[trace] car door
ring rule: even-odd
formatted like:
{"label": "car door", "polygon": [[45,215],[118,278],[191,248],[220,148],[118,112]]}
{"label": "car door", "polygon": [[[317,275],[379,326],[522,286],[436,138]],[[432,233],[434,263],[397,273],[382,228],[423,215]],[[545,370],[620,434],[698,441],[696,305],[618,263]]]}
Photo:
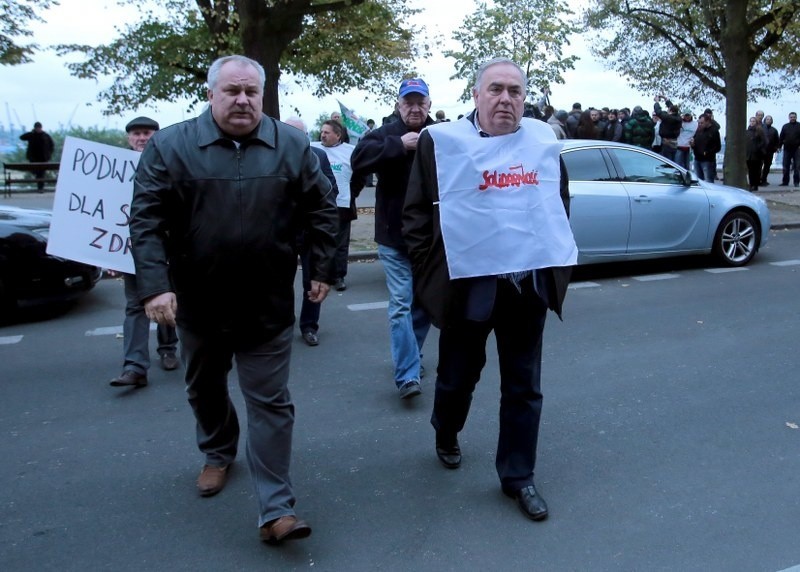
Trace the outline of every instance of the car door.
{"label": "car door", "polygon": [[570,222],[579,252],[579,259],[582,263],[599,261],[605,257],[625,254],[628,242],[630,215],[630,207],[628,195],[618,178],[610,172],[607,157],[600,147],[563,149],[562,156],[569,176],[570,204]]}
{"label": "car door", "polygon": [[702,249],[707,246],[708,225],[710,216],[708,198],[700,185],[685,185],[682,170],[658,155],[642,150],[615,148],[609,151],[622,178],[622,183],[630,196],[631,214],[628,253],[635,255],[647,253],[680,253]]}

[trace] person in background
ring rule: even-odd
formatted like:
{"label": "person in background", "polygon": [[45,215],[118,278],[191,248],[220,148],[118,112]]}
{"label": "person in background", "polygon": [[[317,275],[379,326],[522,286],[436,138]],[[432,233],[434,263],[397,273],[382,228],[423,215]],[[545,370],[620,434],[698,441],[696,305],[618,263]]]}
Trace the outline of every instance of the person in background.
{"label": "person in background", "polygon": [[342,126],[343,134],[342,138],[342,142],[350,144],[350,140],[349,135],[346,128],[340,112],[335,111],[330,114],[330,120],[336,121]]}
{"label": "person in background", "polygon": [[356,217],[355,194],[361,190],[352,180],[351,156],[354,149],[353,145],[343,142],[343,127],[333,119],[324,122],[321,128],[321,141],[312,143],[312,147],[320,148],[326,153],[337,184],[338,193],[336,199],[339,218],[339,230],[337,236],[337,249],[335,259],[335,281],[332,287],[338,291],[344,291],[347,287],[345,280],[347,273],[351,223]]}
{"label": "person in background", "polygon": [[777,151],[780,145],[780,137],[778,131],[773,125],[773,119],[771,115],[766,115],[763,121],[763,128],[767,143],[765,150],[760,185],[765,186],[769,185],[768,177],[773,161],[774,155]]}
{"label": "person in background", "polygon": [[[542,402],[541,384],[542,338],[548,307],[560,315],[577,251],[568,220],[569,193],[566,169],[559,155],[562,146],[544,122],[523,118],[526,76],[518,64],[502,57],[485,62],[477,71],[473,94],[475,108],[466,121],[432,126],[421,133],[409,181],[403,217],[403,230],[413,264],[416,296],[440,329],[436,388],[431,422],[436,432],[436,455],[446,469],[457,469],[463,462],[458,436],[465,424],[475,388],[485,364],[487,339],[493,331],[500,365],[500,416],[495,464],[502,491],[515,500],[524,515],[536,521],[548,517],[548,506],[533,482]],[[510,192],[496,181],[510,175],[518,178],[520,192]],[[536,193],[537,200],[532,204],[526,193]]]}
{"label": "person in background", "polygon": [[690,153],[691,147],[689,142],[697,130],[697,123],[694,119],[692,114],[688,112],[683,112],[681,127],[677,140],[677,148],[675,158],[675,162],[687,170],[690,168]]}
{"label": "person in background", "polygon": [[[307,238],[307,229],[301,229],[297,237],[300,263],[301,267],[302,294],[301,309],[298,324],[302,338],[308,346],[315,347],[319,345],[319,322],[322,304],[312,300],[309,294],[312,290],[311,281],[312,263],[311,258],[312,254],[310,248],[312,243]],[[338,196],[338,187],[327,154],[321,149],[312,145],[311,151],[315,153],[320,163],[320,169],[331,184],[333,196]],[[303,120],[295,116],[285,119],[285,123],[300,130],[308,137],[307,127]]]}
{"label": "person in background", "polygon": [[[369,173],[366,178],[365,183],[365,187],[375,187],[375,177],[374,173]],[[366,123],[368,128],[364,135],[369,133],[375,129],[375,121],[372,119],[368,119]],[[354,196],[355,196],[359,193],[355,193]]]}
{"label": "person in background", "polygon": [[559,139],[567,139],[565,122],[568,117],[566,110],[560,110],[551,115],[547,122],[553,130],[558,140]]}
{"label": "person in background", "polygon": [[[108,382],[115,387],[145,387],[148,383],[147,373],[150,366],[149,348],[150,322],[139,298],[136,278],[134,274],[122,273],[126,302],[123,326],[123,353],[124,357],[122,373]],[[178,340],[176,330],[173,326],[165,324],[156,326],[157,350],[162,368],[167,371],[177,370],[179,363],[176,352]],[[159,123],[148,117],[141,116],[130,121],[126,126],[127,139],[130,149],[141,153],[150,139],[159,129]],[[106,271],[112,276],[117,274],[113,271]]]}
{"label": "person in background", "polygon": [[797,113],[791,112],[788,117],[790,121],[783,125],[779,135],[779,143],[783,150],[783,175],[781,184],[778,186],[788,186],[790,181],[790,175],[793,174],[793,181],[796,188],[800,185],[800,123],[797,122]]}
{"label": "person in background", "polygon": [[763,158],[767,143],[762,127],[756,117],[750,117],[746,137],[746,159],[748,171],[749,191],[756,192],[761,179],[761,173],[763,162]]}
{"label": "person in background", "polygon": [[378,245],[378,254],[384,270],[389,296],[388,310],[391,352],[394,368],[394,381],[401,399],[409,399],[422,393],[420,382],[422,376],[421,351],[430,326],[430,317],[415,303],[410,260],[407,248],[401,232],[402,213],[409,173],[415,154],[420,130],[435,123],[429,115],[431,104],[428,85],[420,78],[404,79],[400,85],[397,104],[400,120],[386,124],[360,139],[352,155],[351,162],[355,178],[371,172],[377,173],[378,179],[375,195],[375,241]]}
{"label": "person in background", "polygon": [[[34,122],[34,130],[21,134],[20,139],[27,142],[26,156],[27,160],[32,163],[49,162],[52,157],[54,150],[54,142],[50,135],[44,131],[41,122]],[[32,173],[36,179],[37,190],[42,193],[44,189],[44,181],[42,180],[46,174],[46,170],[34,170]]]}
{"label": "person in background", "polygon": [[330,288],[338,216],[332,191],[305,134],[262,113],[265,72],[260,63],[239,54],[215,59],[208,70],[208,108],[197,117],[157,132],[144,150],[136,172],[130,229],[139,290],[148,317],[160,324],[178,325],[189,399],[196,421],[196,439],[205,462],[196,483],[199,496],[210,497],[223,490],[239,447],[239,418],[228,391],[228,374],[235,363],[247,413],[247,458],[255,490],[260,538],[269,544],[309,537],[312,528],[295,514],[296,499],[289,474],[295,409],[288,387],[295,303],[294,284],[297,267],[297,234],[306,228],[311,254],[311,302],[323,302]]}
{"label": "person in background", "polygon": [[[666,158],[674,161],[676,158],[678,137],[681,131],[682,120],[679,107],[675,105],[664,95],[655,96],[654,105],[654,114],[660,118],[660,123],[658,127],[658,134],[660,137],[660,154]],[[658,100],[663,100],[669,111],[663,111]]]}
{"label": "person in background", "polygon": [[623,125],[618,120],[618,114],[617,110],[613,109],[608,111],[607,116],[607,122],[602,135],[603,140],[621,142],[623,135]]}
{"label": "person in background", "polygon": [[716,170],[716,155],[721,149],[721,141],[719,132],[713,125],[709,116],[704,113],[698,117],[697,123],[698,127],[694,135],[689,142],[694,152],[694,169],[699,179],[712,183],[714,182]]}
{"label": "person in background", "polygon": [[651,150],[655,134],[655,125],[648,112],[640,106],[635,106],[632,113],[623,124],[623,142]]}

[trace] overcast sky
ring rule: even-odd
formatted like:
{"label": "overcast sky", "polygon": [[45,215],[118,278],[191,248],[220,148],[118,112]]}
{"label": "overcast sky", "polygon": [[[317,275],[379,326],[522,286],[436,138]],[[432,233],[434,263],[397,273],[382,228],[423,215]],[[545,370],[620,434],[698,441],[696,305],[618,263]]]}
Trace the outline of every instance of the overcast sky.
{"label": "overcast sky", "polygon": [[[37,119],[50,131],[69,126],[123,128],[129,119],[138,115],[150,115],[164,126],[192,117],[198,112],[187,112],[188,102],[163,103],[116,116],[102,116],[103,104],[96,100],[97,92],[111,85],[110,79],[98,82],[76,79],[68,73],[64,60],[46,51],[36,54],[34,64],[0,67],[0,91],[4,108],[0,112],[0,124],[8,128],[9,124],[30,128]],[[116,37],[115,28],[138,18],[139,10],[131,5],[121,7],[113,0],[60,0],[60,5],[43,13],[46,22],[33,25],[34,41],[44,46],[62,43],[103,44]],[[584,107],[633,107],[638,105],[651,110],[653,94],[644,94],[630,88],[619,74],[604,68],[589,52],[582,37],[574,37],[569,51],[582,57],[574,70],[565,74],[566,84],[553,86],[551,102],[555,107],[569,110],[573,102],[581,102]],[[380,125],[380,119],[392,110],[366,92],[353,91],[319,99],[294,89],[294,93],[281,92],[281,115],[288,118],[297,107],[306,123],[313,124],[320,113],[329,113],[338,108],[337,99],[365,118],[374,118]],[[431,86],[432,112],[442,108],[451,119],[470,110],[470,105],[458,102],[466,83],[447,79],[454,73],[453,61],[438,55],[417,64],[420,74]],[[466,14],[474,10],[474,3],[469,0],[454,2],[432,2],[421,0],[410,0],[410,4],[424,8],[415,21],[420,28],[425,24],[430,34],[440,33],[447,39]],[[777,126],[783,125],[790,110],[800,109],[800,100],[796,94],[779,102],[761,102],[748,106],[749,116],[760,108],[773,115]],[[714,109],[721,123],[724,110],[721,103]],[[573,5],[582,6],[584,2],[573,0]]]}

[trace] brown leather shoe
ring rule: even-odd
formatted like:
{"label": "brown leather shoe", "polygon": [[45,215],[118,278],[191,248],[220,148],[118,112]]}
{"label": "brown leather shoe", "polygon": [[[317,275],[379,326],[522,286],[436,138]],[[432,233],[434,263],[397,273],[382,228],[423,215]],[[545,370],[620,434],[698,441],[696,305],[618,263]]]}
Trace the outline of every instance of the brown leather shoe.
{"label": "brown leather shoe", "polygon": [[212,496],[220,492],[226,484],[230,465],[218,466],[204,465],[197,481],[197,486],[200,496],[207,497]]}
{"label": "brown leather shoe", "polygon": [[312,532],[311,527],[305,522],[292,515],[287,515],[274,520],[267,523],[260,528],[260,537],[262,541],[273,544],[279,543],[285,540],[291,540],[307,538]]}
{"label": "brown leather shoe", "polygon": [[177,369],[180,363],[175,353],[173,352],[164,352],[160,357],[161,364],[162,368],[166,371],[171,371]]}
{"label": "brown leather shoe", "polygon": [[148,383],[147,376],[131,370],[124,370],[121,375],[110,380],[109,385],[116,387],[128,386],[139,387],[145,387]]}

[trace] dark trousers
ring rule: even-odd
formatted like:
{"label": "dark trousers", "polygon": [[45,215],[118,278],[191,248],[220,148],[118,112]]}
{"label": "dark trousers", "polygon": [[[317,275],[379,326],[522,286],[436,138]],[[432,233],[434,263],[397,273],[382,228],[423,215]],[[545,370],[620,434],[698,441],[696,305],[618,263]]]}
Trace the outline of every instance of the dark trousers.
{"label": "dark trousers", "polygon": [[756,188],[759,186],[761,178],[762,166],[762,159],[752,159],[746,161],[748,172],[748,179],[749,185],[751,189]]}
{"label": "dark trousers", "polygon": [[[124,273],[123,277],[126,302],[123,326],[123,348],[124,354],[123,371],[131,370],[141,374],[146,374],[150,366],[149,342],[150,332],[150,321],[147,317],[143,306],[139,299],[136,279],[135,275]],[[161,356],[167,353],[175,353],[178,341],[177,334],[175,328],[165,325],[157,325],[157,352]]]}
{"label": "dark trousers", "polygon": [[[47,171],[43,170],[35,170],[31,172],[36,179],[42,179],[46,177]],[[44,188],[44,181],[38,180],[37,183],[37,189],[42,192]]]}
{"label": "dark trousers", "polygon": [[273,339],[253,347],[238,348],[224,335],[202,335],[181,327],[182,356],[186,371],[187,395],[196,420],[197,443],[208,465],[221,466],[232,463],[236,456],[240,430],[237,414],[229,395],[227,378],[235,356],[239,385],[245,402],[247,415],[247,459],[259,506],[259,526],[281,516],[294,514],[295,497],[293,493],[289,474],[294,416],[294,408],[288,388],[291,348],[292,328],[288,327]]}
{"label": "dark trousers", "polygon": [[790,182],[790,174],[793,174],[793,180],[795,185],[800,184],[800,167],[798,164],[798,160],[800,160],[800,147],[791,148],[784,146],[782,166],[783,170],[783,176],[782,183],[785,185]]}
{"label": "dark trousers", "polygon": [[762,168],[760,184],[763,185],[768,185],[768,178],[773,161],[774,156],[774,152],[770,153],[765,153]]}
{"label": "dark trousers", "polygon": [[338,208],[339,218],[339,228],[336,237],[336,241],[337,247],[335,255],[335,278],[342,279],[346,276],[348,267],[349,245],[350,240],[352,211],[348,208]]}
{"label": "dark trousers", "polygon": [[317,332],[319,328],[319,320],[321,308],[321,303],[311,302],[308,298],[308,293],[311,289],[310,278],[310,253],[308,249],[303,246],[300,251],[300,258],[302,278],[302,295],[301,310],[299,320],[299,327],[301,332],[311,331]]}
{"label": "dark trousers", "polygon": [[500,370],[500,425],[496,456],[496,469],[503,489],[514,490],[533,484],[542,400],[540,388],[542,337],[546,315],[546,306],[533,289],[532,279],[523,280],[521,294],[508,280],[498,279],[496,299],[490,319],[484,322],[464,320],[441,330],[439,342],[439,361],[433,411],[431,422],[435,429],[444,433],[456,434],[462,430],[468,415],[474,390],[486,361],[486,341],[491,331],[495,332]]}

